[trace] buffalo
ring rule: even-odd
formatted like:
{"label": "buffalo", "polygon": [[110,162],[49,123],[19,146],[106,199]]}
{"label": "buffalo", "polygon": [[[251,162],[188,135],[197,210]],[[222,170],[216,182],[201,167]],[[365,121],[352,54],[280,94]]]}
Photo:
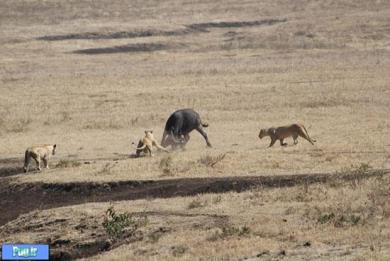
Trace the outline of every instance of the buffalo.
{"label": "buffalo", "polygon": [[203,127],[208,127],[208,124],[201,121],[199,114],[192,109],[180,109],[171,114],[166,123],[161,143],[162,147],[166,147],[170,145],[175,149],[178,145],[183,148],[190,139],[189,133],[195,129],[203,136],[206,142],[208,147],[213,147],[209,141],[206,133],[203,129]]}

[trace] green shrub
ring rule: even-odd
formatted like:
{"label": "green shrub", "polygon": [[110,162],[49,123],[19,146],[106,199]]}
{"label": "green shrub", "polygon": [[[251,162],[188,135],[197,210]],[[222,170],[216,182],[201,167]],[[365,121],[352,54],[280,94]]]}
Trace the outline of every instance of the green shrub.
{"label": "green shrub", "polygon": [[224,239],[228,237],[236,236],[240,237],[249,235],[251,231],[250,232],[250,228],[246,226],[236,227],[230,226],[222,227],[222,228],[223,229],[215,231],[208,239],[210,241],[215,241],[220,239]]}
{"label": "green shrub", "polygon": [[102,224],[108,235],[113,239],[117,239],[133,235],[137,231],[139,227],[146,225],[147,221],[146,215],[142,218],[138,219],[126,212],[117,214],[113,206],[111,206],[106,210],[104,220]]}

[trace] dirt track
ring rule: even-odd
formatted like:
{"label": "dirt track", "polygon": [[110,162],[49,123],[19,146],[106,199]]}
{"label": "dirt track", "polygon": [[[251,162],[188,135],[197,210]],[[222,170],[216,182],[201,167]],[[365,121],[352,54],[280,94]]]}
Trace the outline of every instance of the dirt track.
{"label": "dirt track", "polygon": [[342,180],[346,181],[386,175],[390,174],[390,170],[386,169],[384,170],[374,170],[362,173],[363,172],[335,174],[311,174],[268,176],[257,176],[214,178],[193,178],[161,180],[151,180],[129,181],[102,183],[75,183],[53,184],[37,183],[11,184],[12,178],[8,177],[1,178],[0,187],[0,209],[5,210],[0,217],[0,226],[24,213],[39,209],[45,209],[89,202],[102,202],[122,200],[133,200],[147,198],[166,198],[180,196],[189,196],[201,193],[221,193],[229,191],[244,191],[256,186],[273,187],[284,187],[332,181]]}

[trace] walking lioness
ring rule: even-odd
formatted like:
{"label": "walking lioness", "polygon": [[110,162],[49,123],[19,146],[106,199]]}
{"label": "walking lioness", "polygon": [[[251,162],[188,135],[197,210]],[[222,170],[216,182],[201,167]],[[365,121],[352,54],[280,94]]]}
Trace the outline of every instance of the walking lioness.
{"label": "walking lioness", "polygon": [[297,140],[298,136],[300,136],[308,141],[313,145],[316,140],[310,138],[305,127],[301,124],[291,124],[291,125],[279,127],[275,128],[273,127],[266,129],[261,129],[259,134],[259,138],[261,139],[266,136],[268,136],[271,138],[271,142],[269,146],[269,147],[273,146],[276,141],[279,140],[281,146],[286,146],[287,144],[288,143],[283,143],[283,140],[288,137],[293,137],[294,143],[295,146],[298,142]]}
{"label": "walking lioness", "polygon": [[143,151],[145,154],[149,154],[149,156],[153,156],[152,151],[153,146],[157,147],[159,149],[164,151],[169,152],[169,151],[161,146],[155,139],[152,130],[145,130],[145,137],[139,141],[136,151],[137,158],[138,157],[139,157],[141,152]]}
{"label": "walking lioness", "polygon": [[51,155],[55,155],[56,148],[56,144],[52,145],[43,145],[35,146],[28,148],[25,152],[24,168],[24,172],[28,172],[29,165],[32,157],[34,159],[37,165],[37,167],[40,172],[41,169],[41,165],[40,167],[41,159],[44,163],[44,167],[48,169],[49,168],[48,163],[49,158],[50,159]]}

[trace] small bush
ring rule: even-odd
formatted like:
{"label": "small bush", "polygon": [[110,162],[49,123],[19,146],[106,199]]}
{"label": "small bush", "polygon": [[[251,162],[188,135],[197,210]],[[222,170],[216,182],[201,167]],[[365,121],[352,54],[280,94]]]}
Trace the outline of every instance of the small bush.
{"label": "small bush", "polygon": [[217,204],[221,202],[222,200],[222,196],[220,195],[216,195],[218,196],[213,197],[212,202],[213,204]]}
{"label": "small bush", "polygon": [[317,221],[322,224],[328,223],[329,222],[334,219],[335,216],[334,213],[324,213],[326,214],[322,214],[319,216]]}
{"label": "small bush", "polygon": [[208,239],[210,241],[214,241],[227,238],[228,237],[236,236],[240,237],[249,235],[251,232],[249,227],[245,226],[237,227],[228,226],[226,227],[222,227],[222,229],[220,230],[215,231]]}
{"label": "small bush", "polygon": [[187,246],[179,245],[178,246],[174,246],[170,249],[172,249],[172,255],[175,257],[179,257],[183,255],[188,249],[188,247]]}
{"label": "small bush", "polygon": [[357,165],[355,172],[356,172],[360,174],[362,174],[372,169],[373,169],[373,167],[367,163],[361,163],[358,167]]}
{"label": "small bush", "polygon": [[360,163],[360,165],[351,165],[350,167],[342,168],[340,172],[343,173],[348,173],[355,174],[360,175],[358,174],[363,174],[372,169],[373,169],[373,167],[367,163]]}
{"label": "small bush", "polygon": [[165,156],[160,160],[159,167],[162,171],[163,175],[168,176],[173,176],[175,171],[173,170],[172,157],[170,156]]}
{"label": "small bush", "polygon": [[354,188],[358,187],[358,185],[360,185],[364,177],[362,176],[374,167],[371,166],[367,163],[362,163],[359,165],[352,165],[348,168],[349,167],[341,169],[341,173],[345,173],[353,175],[355,177],[350,182],[351,187]]}
{"label": "small bush", "polygon": [[111,169],[115,166],[109,163],[106,163],[103,168],[99,171],[97,173],[98,175],[105,174],[110,174],[111,170]]}
{"label": "small bush", "polygon": [[214,167],[216,164],[224,159],[226,155],[226,153],[216,156],[212,156],[210,155],[202,156],[198,161],[198,162],[208,167]]}
{"label": "small bush", "polygon": [[353,214],[343,214],[341,215],[336,217],[336,218],[334,221],[334,226],[337,227],[346,227],[344,226],[352,225],[353,226],[358,224],[361,219],[361,217],[357,215]]}
{"label": "small bush", "polygon": [[170,228],[164,227],[160,227],[158,230],[154,231],[147,236],[148,238],[147,242],[150,243],[157,243],[162,236],[166,233],[170,232],[171,230]]}
{"label": "small bush", "polygon": [[140,227],[146,225],[147,221],[146,215],[142,219],[137,219],[127,212],[123,213],[117,214],[113,206],[110,206],[105,213],[104,220],[102,224],[105,230],[109,236],[113,239],[119,239],[124,237],[133,235],[138,229]]}
{"label": "small bush", "polygon": [[79,167],[81,164],[82,163],[74,160],[60,160],[56,165],[55,167],[58,168],[64,168]]}
{"label": "small bush", "polygon": [[207,205],[207,202],[206,201],[202,201],[200,198],[197,198],[195,199],[189,203],[188,208],[189,209],[191,209],[203,207]]}
{"label": "small bush", "polygon": [[344,213],[336,214],[332,213],[328,213],[322,214],[318,217],[318,223],[322,224],[331,223],[336,227],[343,227],[348,225],[352,225],[352,226],[356,225],[361,221],[361,217],[358,215],[353,214],[349,213]]}
{"label": "small bush", "polygon": [[162,157],[159,164],[159,168],[163,174],[159,175],[162,177],[167,176],[174,176],[178,173],[184,173],[190,171],[196,164],[196,162],[192,161],[182,161],[178,162],[173,159],[175,158],[170,155],[168,155]]}

